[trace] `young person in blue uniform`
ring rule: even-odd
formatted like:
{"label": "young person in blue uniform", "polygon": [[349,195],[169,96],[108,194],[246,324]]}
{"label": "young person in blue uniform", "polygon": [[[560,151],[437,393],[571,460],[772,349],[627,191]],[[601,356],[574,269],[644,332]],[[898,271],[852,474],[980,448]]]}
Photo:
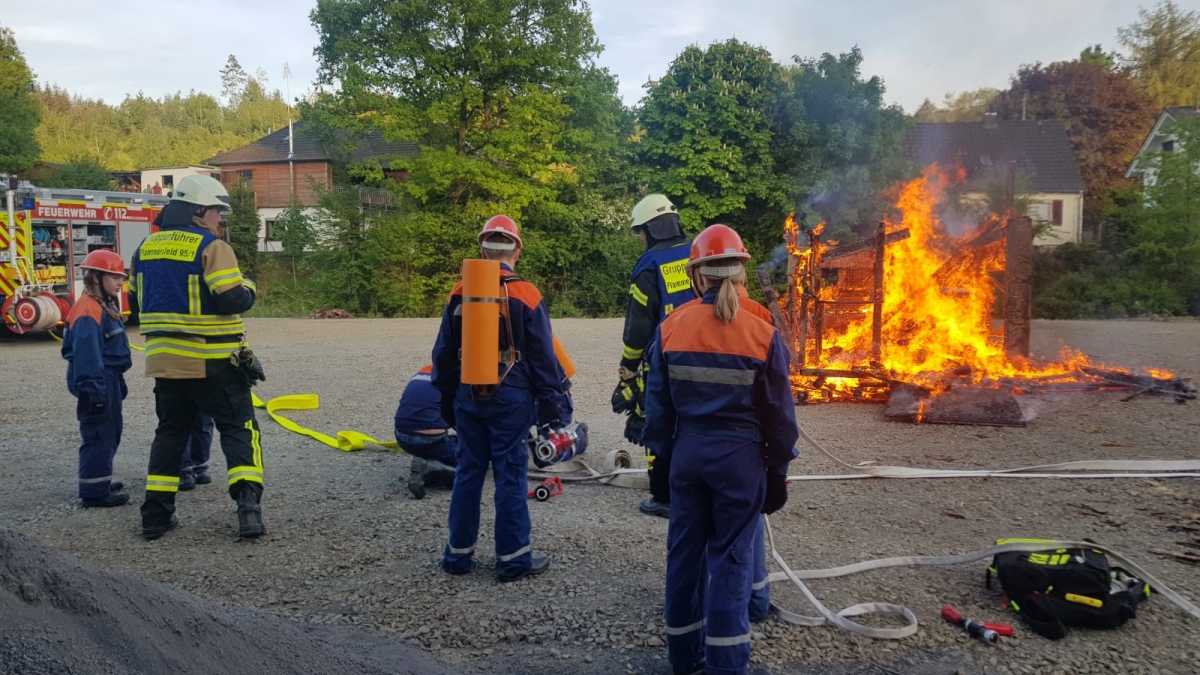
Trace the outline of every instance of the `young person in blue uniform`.
{"label": "young person in blue uniform", "polygon": [[642,438],[654,455],[670,457],[670,495],[665,610],[669,660],[675,673],[707,673],[711,675],[744,675],[748,669],[750,650],[749,606],[753,585],[756,545],[762,514],[781,509],[787,498],[787,465],[796,455],[794,445],[799,436],[791,390],[788,352],[774,327],[751,312],[742,311],[737,286],[745,286],[745,262],[750,258],[736,232],[723,225],[712,225],[696,238],[688,264],[702,300],[677,310],[661,324],[650,351],[646,388],[647,424]]}

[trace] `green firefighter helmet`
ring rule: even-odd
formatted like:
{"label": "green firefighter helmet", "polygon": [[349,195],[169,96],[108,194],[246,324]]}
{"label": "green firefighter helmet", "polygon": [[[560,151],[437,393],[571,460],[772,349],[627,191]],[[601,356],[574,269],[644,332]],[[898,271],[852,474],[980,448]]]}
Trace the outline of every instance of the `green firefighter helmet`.
{"label": "green firefighter helmet", "polygon": [[226,215],[232,213],[230,197],[226,189],[217,179],[203,175],[190,175],[180,180],[175,186],[171,196],[171,200],[185,202],[204,207],[218,207],[221,214]]}

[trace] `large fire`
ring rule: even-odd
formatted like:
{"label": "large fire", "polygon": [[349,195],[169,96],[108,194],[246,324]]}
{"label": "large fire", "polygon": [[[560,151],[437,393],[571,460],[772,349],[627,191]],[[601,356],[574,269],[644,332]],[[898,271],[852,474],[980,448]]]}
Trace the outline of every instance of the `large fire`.
{"label": "large fire", "polygon": [[[932,165],[918,178],[901,187],[896,204],[900,219],[888,219],[880,226],[880,238],[886,233],[882,269],[875,260],[874,249],[860,247],[862,264],[824,262],[840,251],[834,243],[819,240],[824,223],[805,233],[790,216],[785,226],[794,285],[785,303],[790,317],[803,316],[804,327],[792,335],[802,350],[804,371],[794,376],[796,386],[811,400],[878,398],[895,381],[918,385],[936,394],[954,384],[997,386],[1017,380],[1049,380],[1081,373],[1082,368],[1093,366],[1083,354],[1064,347],[1056,362],[1039,363],[1006,350],[998,308],[1004,303],[1005,238],[985,236],[989,229],[1002,232],[1003,221],[998,215],[956,237],[948,233],[936,212],[954,178]],[[876,306],[876,277],[881,272],[882,302]],[[1158,370],[1156,377],[1171,378],[1171,374]],[[821,311],[812,310],[818,298]]]}

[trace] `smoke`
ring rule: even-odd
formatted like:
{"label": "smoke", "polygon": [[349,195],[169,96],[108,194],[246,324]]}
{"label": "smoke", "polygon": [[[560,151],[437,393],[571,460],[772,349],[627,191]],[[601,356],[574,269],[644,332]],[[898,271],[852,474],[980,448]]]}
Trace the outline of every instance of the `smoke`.
{"label": "smoke", "polygon": [[787,245],[781,244],[773,249],[768,260],[760,265],[760,268],[764,269],[771,273],[785,271],[788,259]]}

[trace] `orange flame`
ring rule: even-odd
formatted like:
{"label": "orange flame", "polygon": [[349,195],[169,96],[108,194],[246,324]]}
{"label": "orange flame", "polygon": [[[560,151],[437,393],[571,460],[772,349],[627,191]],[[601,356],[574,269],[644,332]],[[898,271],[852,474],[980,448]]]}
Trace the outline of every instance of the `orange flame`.
{"label": "orange flame", "polygon": [[[935,211],[953,180],[935,165],[927,168],[920,177],[902,186],[895,206],[902,216],[885,224],[888,234],[907,229],[909,238],[886,245],[882,311],[881,351],[878,363],[872,363],[873,335],[871,273],[846,276],[857,283],[843,283],[839,272],[839,283],[821,286],[819,300],[840,303],[825,305],[823,337],[819,359],[813,339],[806,345],[808,366],[829,370],[867,369],[939,391],[952,379],[994,383],[997,378],[1036,378],[1077,373],[1081,367],[1091,365],[1085,355],[1065,347],[1057,362],[1040,365],[1026,359],[1010,360],[1005,354],[1002,331],[992,323],[999,287],[992,274],[1005,270],[1003,240],[976,248],[965,245],[974,231],[955,238],[948,234]],[[835,400],[860,391],[866,379],[800,377],[799,386],[811,393],[818,388]],[[814,257],[809,250],[789,245],[789,251],[801,257],[794,276],[805,287]],[[795,233],[795,221],[789,216],[785,228]],[[1151,371],[1155,377],[1173,377],[1167,371]],[[824,254],[825,244],[818,245],[817,256]],[[814,232],[823,230],[824,222]]]}

